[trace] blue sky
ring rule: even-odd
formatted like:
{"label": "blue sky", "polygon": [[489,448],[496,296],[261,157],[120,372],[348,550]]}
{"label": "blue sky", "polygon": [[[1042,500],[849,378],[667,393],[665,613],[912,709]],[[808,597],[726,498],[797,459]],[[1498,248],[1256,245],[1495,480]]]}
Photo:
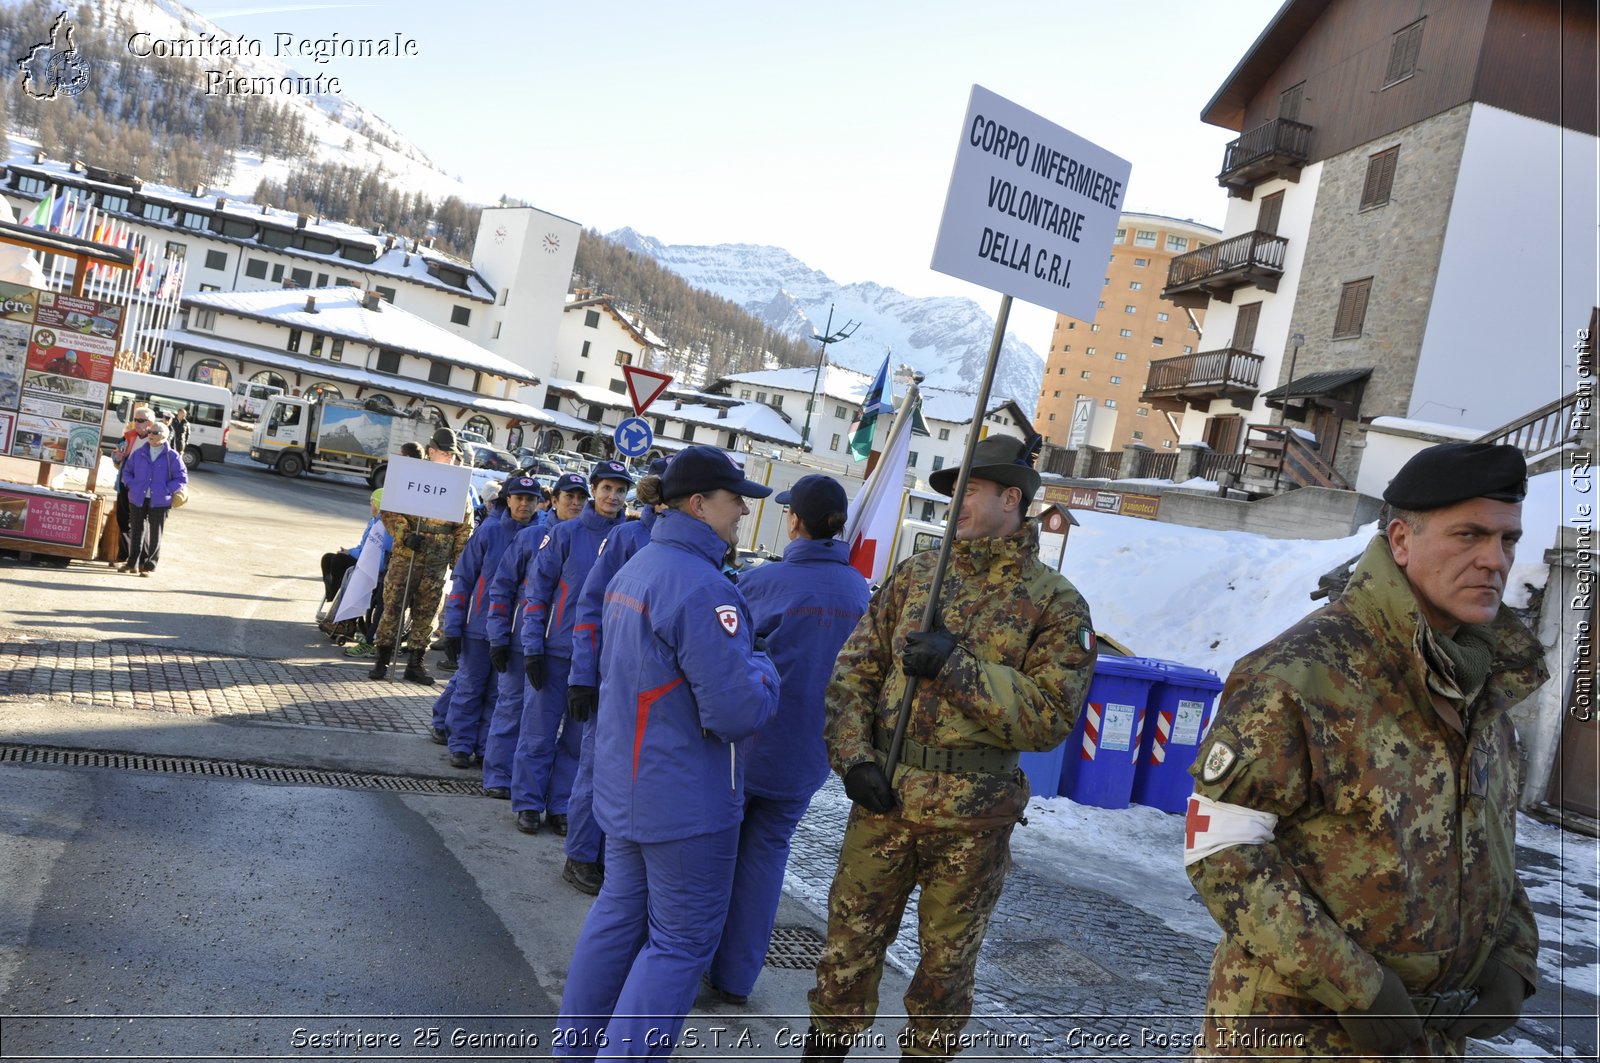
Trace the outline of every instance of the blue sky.
{"label": "blue sky", "polygon": [[[1277,0],[1141,0],[1137,3],[1014,0],[813,2],[805,4],[615,2],[598,8],[548,2],[401,0],[377,5],[199,3],[195,9],[235,34],[416,38],[418,57],[295,64],[339,75],[346,95],[378,114],[431,155],[437,165],[489,193],[505,193],[605,232],[626,225],[670,243],[744,242],[779,245],[841,282],[872,280],[915,295],[967,294],[993,313],[1000,296],[928,269],[969,88],[976,82],[1133,162],[1125,208],[1221,224],[1226,200],[1214,180],[1229,133],[1200,123],[1199,111],[1280,5]],[[1051,315],[1017,305],[1011,326],[1036,349],[1046,349]]]}

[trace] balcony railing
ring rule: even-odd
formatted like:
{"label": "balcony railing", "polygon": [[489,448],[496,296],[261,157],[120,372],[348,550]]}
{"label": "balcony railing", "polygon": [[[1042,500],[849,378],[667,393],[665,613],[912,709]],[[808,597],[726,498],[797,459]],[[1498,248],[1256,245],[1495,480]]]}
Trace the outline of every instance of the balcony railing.
{"label": "balcony railing", "polygon": [[1312,127],[1302,123],[1280,118],[1268,122],[1251,130],[1227,145],[1222,170],[1218,176],[1219,185],[1228,189],[1231,195],[1250,200],[1254,187],[1267,180],[1279,177],[1298,182],[1299,172],[1309,159],[1309,147]]}
{"label": "balcony railing", "polygon": [[1250,284],[1269,292],[1275,291],[1283,272],[1288,239],[1271,233],[1253,231],[1174,257],[1170,263],[1167,284],[1161,295],[1180,306],[1192,308],[1202,307],[1214,296],[1224,302],[1231,302],[1233,290]]}
{"label": "balcony railing", "polygon": [[1230,347],[1219,350],[1188,355],[1152,362],[1141,398],[1146,401],[1166,397],[1181,398],[1200,409],[1206,409],[1211,399],[1251,399],[1258,390],[1263,357],[1241,349]]}

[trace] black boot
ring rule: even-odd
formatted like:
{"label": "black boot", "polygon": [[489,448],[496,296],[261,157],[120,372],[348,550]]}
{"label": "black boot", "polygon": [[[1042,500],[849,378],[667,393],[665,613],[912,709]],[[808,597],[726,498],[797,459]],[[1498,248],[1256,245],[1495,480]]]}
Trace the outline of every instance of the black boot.
{"label": "black boot", "polygon": [[424,685],[433,685],[435,681],[433,676],[425,670],[424,659],[427,646],[411,649],[407,666],[403,674],[405,680]]}
{"label": "black boot", "polygon": [[803,1040],[802,1063],[837,1063],[845,1058],[848,1048],[840,1043],[838,1039],[819,1031],[813,1024],[808,1027]]}
{"label": "black boot", "polygon": [[369,679],[380,680],[386,678],[388,667],[392,659],[394,647],[381,645],[376,648],[376,659],[373,667],[369,672]]}

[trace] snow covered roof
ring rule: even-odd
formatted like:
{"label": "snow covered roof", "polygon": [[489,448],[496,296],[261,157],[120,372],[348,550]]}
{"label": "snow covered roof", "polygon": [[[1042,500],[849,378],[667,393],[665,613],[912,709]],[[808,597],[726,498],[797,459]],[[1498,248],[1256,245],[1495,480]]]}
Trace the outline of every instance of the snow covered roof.
{"label": "snow covered roof", "polygon": [[568,312],[578,309],[603,308],[627,331],[641,344],[660,350],[666,350],[668,345],[665,339],[655,333],[644,324],[642,317],[637,314],[631,319],[614,305],[610,297],[600,296],[589,298],[578,298],[576,294],[569,293],[562,312]]}
{"label": "snow covered roof", "polygon": [[[748,386],[810,394],[817,371],[813,368],[800,367],[736,374],[722,377],[712,386],[717,387]],[[959,425],[970,423],[977,393],[922,385],[923,417]],[[831,364],[824,367],[817,384],[818,394],[856,406],[861,405],[872,382],[869,375]],[[1009,404],[1027,424],[1025,413],[1008,397],[997,395],[991,397],[986,416]],[[894,398],[897,406],[905,398],[905,388],[896,387]]]}
{"label": "snow covered roof", "polygon": [[[708,404],[685,402],[680,405],[658,401],[647,412],[647,416],[659,416],[694,424],[703,424],[737,431],[746,435],[773,442],[798,445],[801,437],[784,418],[769,406],[755,402],[735,402],[731,404]],[[622,409],[632,413],[632,404],[626,396],[598,386],[559,379],[547,381],[547,390],[569,395],[582,402],[606,408]]]}
{"label": "snow covered roof", "polygon": [[[182,302],[188,307],[209,309],[344,338],[439,360],[522,382],[537,383],[538,379],[528,370],[425,319],[390,304],[382,303],[377,311],[364,308],[360,290],[352,288],[323,288],[319,289],[272,289],[244,292],[206,292],[187,295]],[[306,309],[310,299],[315,299],[315,311]]]}
{"label": "snow covered roof", "polygon": [[[242,359],[336,382],[356,385],[413,397],[425,402],[459,407],[547,425],[558,424],[552,414],[520,401],[489,396],[406,377],[380,373],[351,364],[310,357],[179,328],[143,330],[139,335],[153,342],[168,341],[192,350],[227,358]],[[585,428],[592,430],[593,426],[584,422]]]}

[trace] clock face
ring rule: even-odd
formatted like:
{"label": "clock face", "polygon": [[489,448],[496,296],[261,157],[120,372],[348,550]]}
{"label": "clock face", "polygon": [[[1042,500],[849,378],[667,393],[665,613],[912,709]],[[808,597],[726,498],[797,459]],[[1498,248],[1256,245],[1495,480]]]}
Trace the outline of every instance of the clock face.
{"label": "clock face", "polygon": [[503,224],[494,231],[494,239],[496,243],[504,243],[508,235],[507,230]]}
{"label": "clock face", "polygon": [[559,236],[552,232],[544,235],[542,242],[542,246],[547,253],[554,254],[559,250],[560,245]]}

